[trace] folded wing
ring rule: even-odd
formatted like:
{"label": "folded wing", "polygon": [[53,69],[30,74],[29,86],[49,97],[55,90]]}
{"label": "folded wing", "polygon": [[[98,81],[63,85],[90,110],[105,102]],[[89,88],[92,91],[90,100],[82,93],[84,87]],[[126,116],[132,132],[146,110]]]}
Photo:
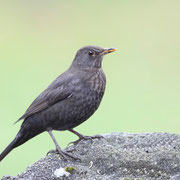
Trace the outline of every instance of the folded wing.
{"label": "folded wing", "polygon": [[60,85],[57,85],[55,80],[51,85],[36,98],[26,111],[15,123],[16,123],[22,119],[24,119],[31,116],[36,113],[40,112],[44,110],[58,102],[71,97],[72,95],[72,88],[66,83],[60,83]]}

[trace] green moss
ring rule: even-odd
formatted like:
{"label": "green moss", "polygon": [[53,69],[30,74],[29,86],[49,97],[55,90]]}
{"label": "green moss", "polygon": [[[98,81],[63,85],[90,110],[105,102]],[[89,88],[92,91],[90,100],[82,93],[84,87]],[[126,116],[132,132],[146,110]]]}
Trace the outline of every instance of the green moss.
{"label": "green moss", "polygon": [[73,173],[71,172],[77,170],[73,167],[68,166],[64,168],[66,172]]}

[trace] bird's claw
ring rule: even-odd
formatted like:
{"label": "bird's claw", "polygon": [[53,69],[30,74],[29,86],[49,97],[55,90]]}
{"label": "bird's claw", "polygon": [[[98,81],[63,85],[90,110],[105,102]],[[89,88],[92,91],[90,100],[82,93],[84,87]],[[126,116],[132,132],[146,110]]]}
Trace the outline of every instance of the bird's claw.
{"label": "bird's claw", "polygon": [[46,155],[47,156],[52,153],[52,154],[55,153],[57,154],[57,150],[49,150]]}
{"label": "bird's claw", "polygon": [[98,135],[94,136],[83,136],[79,137],[79,139],[75,141],[69,143],[68,146],[72,144],[75,145],[76,145],[82,140],[91,140],[92,142],[93,139],[97,139],[104,138],[104,136]]}
{"label": "bird's claw", "polygon": [[48,151],[47,155],[51,154],[49,153],[54,153],[59,154],[65,161],[69,160],[66,158],[69,157],[74,160],[78,160],[81,161],[80,158],[75,157],[66,152],[65,152],[61,150],[59,151],[57,148],[56,150],[52,150]]}

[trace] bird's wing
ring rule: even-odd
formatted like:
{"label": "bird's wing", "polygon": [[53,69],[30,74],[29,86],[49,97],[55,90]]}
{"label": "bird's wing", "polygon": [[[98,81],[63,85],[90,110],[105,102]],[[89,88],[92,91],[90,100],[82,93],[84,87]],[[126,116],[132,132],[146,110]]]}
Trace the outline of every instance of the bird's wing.
{"label": "bird's wing", "polygon": [[59,90],[58,92],[58,88],[54,90],[46,93],[45,94],[43,97],[41,95],[34,100],[36,101],[33,101],[33,102],[26,111],[24,115],[19,118],[15,123],[17,123],[19,120],[24,119],[30,116],[47,108],[58,102],[63,100],[69,97],[71,97],[72,93],[73,92],[68,92],[63,90]]}
{"label": "bird's wing", "polygon": [[15,123],[16,123],[22,119],[24,119],[34,114],[44,110],[56,103],[63,100],[71,97],[73,93],[71,92],[73,91],[67,84],[67,83],[62,82],[57,84],[55,80],[51,85],[36,98],[26,111],[23,116],[20,117]]}

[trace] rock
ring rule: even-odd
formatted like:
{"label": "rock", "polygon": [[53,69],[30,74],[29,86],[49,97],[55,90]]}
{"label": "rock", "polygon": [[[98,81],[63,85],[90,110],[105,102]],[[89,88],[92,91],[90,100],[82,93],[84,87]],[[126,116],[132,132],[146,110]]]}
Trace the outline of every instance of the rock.
{"label": "rock", "polygon": [[75,161],[71,159],[65,161],[58,155],[54,153],[50,154],[28,167],[26,171],[14,177],[10,176],[4,176],[2,180],[42,180],[48,179],[53,180],[57,179],[68,180],[118,180],[125,179],[132,180],[130,179],[153,180],[180,180],[180,135],[164,133],[145,133],[141,134],[119,133],[111,133],[113,134],[103,135],[105,138],[82,141],[65,149],[65,151],[72,151],[73,156],[79,157],[82,161]]}

